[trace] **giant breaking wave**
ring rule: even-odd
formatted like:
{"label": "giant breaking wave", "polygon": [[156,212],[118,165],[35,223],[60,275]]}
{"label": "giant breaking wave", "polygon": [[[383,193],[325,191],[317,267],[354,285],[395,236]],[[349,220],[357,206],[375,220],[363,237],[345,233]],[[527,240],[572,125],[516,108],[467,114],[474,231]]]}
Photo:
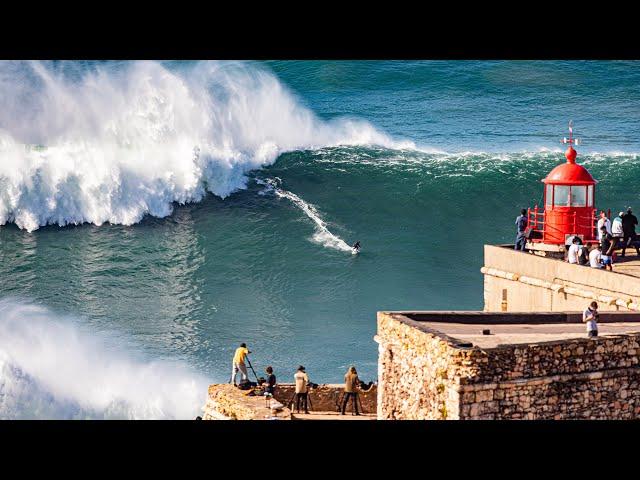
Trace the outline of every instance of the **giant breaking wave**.
{"label": "giant breaking wave", "polygon": [[208,191],[223,198],[246,186],[246,172],[271,164],[281,152],[339,145],[377,145],[393,148],[414,148],[411,142],[396,142],[364,121],[344,118],[328,122],[320,120],[269,72],[257,65],[234,62],[200,62],[190,65],[167,66],[156,62],[128,62],[77,67],[70,63],[0,62],[0,225],[12,222],[28,232],[49,224],[111,223],[129,225],[139,222],[146,213],[160,218],[172,213],[172,203],[199,202]]}
{"label": "giant breaking wave", "polygon": [[0,300],[0,419],[32,419],[45,418],[68,419],[191,419],[200,413],[207,381],[181,363],[149,359],[135,353],[135,349],[122,349],[123,339],[109,334],[83,331],[74,319],[58,315],[43,307],[12,299]]}

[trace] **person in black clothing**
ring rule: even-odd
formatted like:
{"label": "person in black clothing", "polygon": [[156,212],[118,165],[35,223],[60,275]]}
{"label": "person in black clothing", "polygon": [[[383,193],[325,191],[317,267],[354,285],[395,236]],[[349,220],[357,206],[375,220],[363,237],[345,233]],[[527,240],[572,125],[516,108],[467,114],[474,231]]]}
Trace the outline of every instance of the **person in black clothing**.
{"label": "person in black clothing", "polygon": [[[635,226],[638,225],[638,221],[635,215],[632,214],[631,208],[628,208],[627,213],[622,216],[623,239],[622,244],[622,251],[621,256],[625,257],[625,252],[627,247],[631,245],[631,243],[635,241],[636,237],[635,230]],[[640,256],[640,250],[635,242],[634,246],[638,255]]]}
{"label": "person in black clothing", "polygon": [[267,374],[265,392],[270,394],[273,395],[275,390],[276,384],[276,377],[273,373],[273,368],[269,365],[265,370]]}
{"label": "person in black clothing", "polygon": [[526,217],[527,212],[525,208],[521,210],[521,215],[517,217],[515,223],[517,227],[517,235],[515,244],[514,249],[517,250],[525,251],[526,240],[525,233],[528,224],[527,215]]}
{"label": "person in black clothing", "polygon": [[588,247],[586,246],[580,249],[580,254],[578,257],[578,263],[581,265],[585,266],[589,265],[588,251]]}
{"label": "person in black clothing", "polygon": [[612,271],[612,260],[613,252],[615,249],[616,243],[616,239],[610,234],[606,231],[606,227],[604,225],[601,229],[601,244],[600,242],[601,250],[601,260],[604,266],[605,271],[607,268]]}
{"label": "person in black clothing", "polygon": [[360,248],[360,243],[358,240],[353,246],[352,248],[357,251],[359,251],[361,247]]}

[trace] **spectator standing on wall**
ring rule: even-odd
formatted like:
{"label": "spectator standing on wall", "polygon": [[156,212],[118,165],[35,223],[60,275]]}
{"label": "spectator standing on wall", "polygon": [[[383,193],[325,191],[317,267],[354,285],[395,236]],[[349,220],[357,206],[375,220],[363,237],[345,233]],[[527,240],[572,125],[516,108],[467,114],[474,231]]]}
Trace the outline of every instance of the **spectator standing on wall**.
{"label": "spectator standing on wall", "polygon": [[304,409],[304,413],[307,414],[309,413],[308,408],[308,391],[307,386],[309,382],[309,379],[304,366],[299,366],[295,375],[294,374],[295,386],[295,397],[296,411],[299,412],[302,403]]}
{"label": "spectator standing on wall", "polygon": [[[619,212],[619,215],[613,220],[611,230],[612,236],[617,239],[621,243],[624,235],[623,231],[622,220],[623,215],[624,217],[624,212]],[[598,229],[598,235],[600,238],[600,229]]]}
{"label": "spectator standing on wall", "polygon": [[602,233],[602,239],[600,244],[601,248],[601,259],[605,269],[609,268],[612,272],[612,258],[613,252],[615,248],[616,241],[611,235],[607,233],[605,227],[602,227],[601,231]]}
{"label": "spectator standing on wall", "polygon": [[360,382],[355,367],[351,366],[345,375],[345,379],[344,396],[342,404],[341,415],[344,415],[349,399],[353,400],[352,401],[352,407],[354,411],[354,415],[359,415],[358,408],[358,389]]}
{"label": "spectator standing on wall", "polygon": [[[626,248],[632,244],[636,239],[635,226],[638,225],[638,221],[636,217],[632,213],[631,207],[629,207],[626,214],[623,215],[622,220],[623,235],[622,250],[621,256],[624,257]],[[640,256],[640,250],[635,242],[634,246],[638,255]]]}
{"label": "spectator standing on wall", "polygon": [[235,351],[233,359],[232,373],[230,382],[235,386],[236,382],[237,373],[240,372],[241,374],[241,383],[248,382],[248,374],[245,362],[248,354],[251,353],[247,348],[246,343],[241,343],[240,347],[238,347]]}
{"label": "spectator standing on wall", "polygon": [[606,217],[605,211],[601,211],[600,213],[600,217],[597,224],[598,240],[601,240],[601,229],[604,225],[606,228],[607,233],[612,234],[611,228],[611,224],[610,220]]}
{"label": "spectator standing on wall", "polygon": [[273,368],[271,366],[267,366],[265,370],[267,374],[265,392],[266,393],[273,395],[275,390],[276,384],[276,377],[273,372]]}
{"label": "spectator standing on wall", "polygon": [[526,213],[527,213],[526,209],[521,209],[521,215],[517,217],[515,223],[517,227],[517,235],[514,249],[523,251],[525,250],[526,240],[525,233],[528,223]]}
{"label": "spectator standing on wall", "polygon": [[584,311],[583,316],[583,323],[586,323],[587,329],[588,337],[598,337],[598,330],[597,321],[599,317],[599,314],[597,310],[598,306],[597,302],[593,301],[588,308]]}

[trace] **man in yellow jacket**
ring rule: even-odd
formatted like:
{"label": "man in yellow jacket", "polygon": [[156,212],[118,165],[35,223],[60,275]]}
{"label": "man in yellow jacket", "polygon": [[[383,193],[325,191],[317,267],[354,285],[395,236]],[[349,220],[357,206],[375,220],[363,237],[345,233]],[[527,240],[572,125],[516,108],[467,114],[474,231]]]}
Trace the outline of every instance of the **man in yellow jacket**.
{"label": "man in yellow jacket", "polygon": [[238,372],[242,373],[241,374],[241,383],[248,381],[248,376],[247,369],[245,363],[248,354],[251,353],[247,348],[246,343],[241,343],[240,347],[236,349],[233,359],[232,375],[230,381],[235,387],[236,383],[236,377]]}

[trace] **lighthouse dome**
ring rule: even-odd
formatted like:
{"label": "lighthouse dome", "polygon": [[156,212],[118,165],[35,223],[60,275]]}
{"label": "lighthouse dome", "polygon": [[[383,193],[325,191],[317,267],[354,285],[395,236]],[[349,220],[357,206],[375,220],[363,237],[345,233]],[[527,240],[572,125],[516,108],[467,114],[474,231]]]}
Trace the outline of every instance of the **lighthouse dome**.
{"label": "lighthouse dome", "polygon": [[565,153],[567,163],[559,165],[553,169],[543,181],[546,184],[582,185],[596,184],[596,182],[586,168],[576,163],[576,159],[577,153],[570,144]]}
{"label": "lighthouse dome", "polygon": [[578,164],[568,162],[557,166],[551,171],[543,181],[546,184],[582,185],[592,185],[596,183],[596,181],[591,175],[586,168]]}

